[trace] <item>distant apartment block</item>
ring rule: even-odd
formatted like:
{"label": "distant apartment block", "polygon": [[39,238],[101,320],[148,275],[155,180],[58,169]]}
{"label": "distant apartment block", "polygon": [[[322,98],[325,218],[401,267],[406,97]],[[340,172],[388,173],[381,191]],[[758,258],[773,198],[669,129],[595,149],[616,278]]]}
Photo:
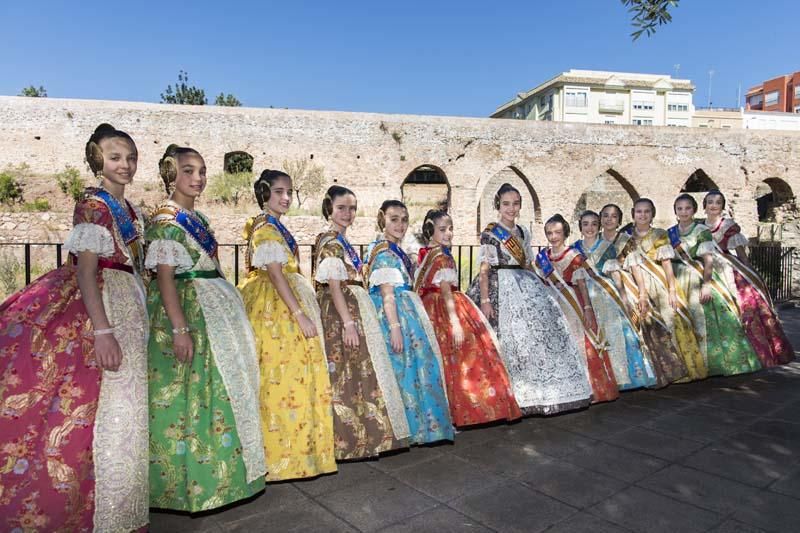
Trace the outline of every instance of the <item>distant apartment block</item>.
{"label": "distant apartment block", "polygon": [[668,75],[659,75],[581,70],[572,69],[557,76],[526,92],[517,94],[515,98],[499,107],[490,117],[495,118],[609,124],[621,124],[651,126],[691,126],[694,109],[692,100],[694,88],[690,80],[674,79]]}
{"label": "distant apartment block", "polygon": [[696,108],[692,118],[692,127],[705,128],[767,130],[800,131],[800,114],[794,113],[746,110],[742,109],[712,108]]}
{"label": "distant apartment block", "polygon": [[745,108],[749,111],[766,111],[777,112],[800,113],[800,71],[790,74],[784,75],[764,82],[748,90],[746,94]]}

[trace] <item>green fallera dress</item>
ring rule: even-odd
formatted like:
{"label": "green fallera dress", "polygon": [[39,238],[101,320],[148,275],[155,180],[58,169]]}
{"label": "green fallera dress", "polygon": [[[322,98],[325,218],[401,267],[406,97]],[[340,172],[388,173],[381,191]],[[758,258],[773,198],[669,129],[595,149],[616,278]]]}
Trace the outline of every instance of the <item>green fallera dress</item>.
{"label": "green fallera dress", "polygon": [[711,286],[711,300],[703,305],[700,300],[703,279],[702,274],[703,256],[717,253],[710,229],[705,225],[695,222],[686,232],[682,232],[677,225],[672,227],[668,231],[670,242],[676,252],[672,260],[672,266],[675,273],[676,281],[686,296],[698,343],[707,363],[708,375],[732,375],[752,372],[760,369],[761,365],[755,351],[746,336],[740,321],[736,295],[730,292],[719,272],[713,271]]}
{"label": "green fallera dress", "polygon": [[[190,364],[178,363],[173,354],[172,325],[165,310],[156,280],[149,284],[147,304],[151,327],[149,346],[150,471],[150,502],[152,507],[194,512],[210,510],[251,496],[264,488],[265,461],[258,406],[259,371],[254,339],[241,299],[235,287],[217,274],[218,264],[215,251],[207,254],[209,242],[193,238],[175,219],[180,209],[170,203],[158,209],[146,233],[149,244],[145,267],[155,271],[159,263],[174,266],[178,296],[189,327],[194,347],[194,355]],[[193,217],[189,222],[201,223],[211,239],[208,222],[199,212],[183,212]]]}

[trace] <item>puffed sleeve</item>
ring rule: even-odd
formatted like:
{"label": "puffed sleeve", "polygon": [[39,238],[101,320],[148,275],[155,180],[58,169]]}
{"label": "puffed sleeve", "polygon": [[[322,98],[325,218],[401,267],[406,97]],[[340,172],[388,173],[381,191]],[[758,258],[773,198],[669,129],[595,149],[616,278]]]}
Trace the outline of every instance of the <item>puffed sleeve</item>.
{"label": "puffed sleeve", "polygon": [[345,281],[349,278],[345,263],[341,258],[335,257],[327,257],[321,261],[316,270],[315,277],[316,281],[323,283],[333,280]]}
{"label": "puffed sleeve", "polygon": [[675,257],[675,253],[673,248],[671,244],[666,244],[658,247],[655,253],[657,261],[669,260]]}
{"label": "puffed sleeve", "polygon": [[368,281],[370,286],[377,286],[385,284],[400,286],[406,283],[400,270],[399,260],[395,259],[391,253],[385,251],[378,254],[373,262],[370,272],[370,276]]}
{"label": "puffed sleeve", "polygon": [[696,257],[701,257],[715,252],[716,248],[711,232],[707,229],[703,229],[698,236],[698,245],[696,253]]}
{"label": "puffed sleeve", "polygon": [[588,276],[585,268],[581,267],[577,267],[574,271],[572,275],[572,282],[575,282],[583,280],[584,281],[586,280]]}
{"label": "puffed sleeve", "polygon": [[742,233],[739,225],[731,220],[729,227],[725,230],[724,235],[727,239],[726,245],[727,249],[734,249],[740,246],[746,247],[750,244],[748,238]]}
{"label": "puffed sleeve", "polygon": [[64,244],[64,248],[69,252],[76,254],[85,251],[92,252],[102,257],[110,257],[115,253],[114,240],[112,235],[113,227],[113,218],[107,206],[101,201],[91,198],[80,201],[76,205],[73,218],[73,228],[70,232]]}
{"label": "puffed sleeve", "polygon": [[158,265],[165,265],[175,267],[178,274],[191,271],[195,263],[185,245],[185,233],[181,229],[169,224],[154,224],[148,231],[148,242],[145,266],[148,270],[157,270]]}
{"label": "puffed sleeve", "polygon": [[609,274],[613,272],[621,270],[621,265],[617,259],[607,259],[603,265],[603,269],[602,270],[604,274]]}
{"label": "puffed sleeve", "polygon": [[283,265],[287,264],[289,260],[289,253],[284,241],[283,236],[272,225],[265,225],[257,230],[252,238],[253,252],[251,259],[251,265],[252,267],[261,269],[272,263],[279,263]]}
{"label": "puffed sleeve", "polygon": [[632,267],[641,265],[645,262],[643,257],[640,251],[636,250],[627,254],[624,261],[623,266],[624,270],[630,270]]}
{"label": "puffed sleeve", "polygon": [[498,245],[496,242],[488,233],[485,232],[481,234],[479,251],[478,256],[478,263],[486,263],[492,266],[496,266],[499,265],[498,250]]}

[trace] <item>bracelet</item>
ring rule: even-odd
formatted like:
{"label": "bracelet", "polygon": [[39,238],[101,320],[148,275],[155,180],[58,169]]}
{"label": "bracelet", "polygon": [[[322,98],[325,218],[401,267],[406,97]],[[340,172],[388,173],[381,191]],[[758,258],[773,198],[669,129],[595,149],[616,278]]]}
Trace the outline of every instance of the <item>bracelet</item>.
{"label": "bracelet", "polygon": [[382,298],[384,298],[384,300],[395,300],[395,297],[393,293],[392,294],[388,294]]}
{"label": "bracelet", "polygon": [[187,326],[183,326],[185,327],[177,328],[173,328],[171,332],[175,335],[187,334],[191,332],[191,327]]}
{"label": "bracelet", "polygon": [[303,315],[303,310],[300,306],[298,309],[292,312],[292,315],[295,317],[299,317],[302,313]]}
{"label": "bracelet", "polygon": [[343,329],[348,327],[352,325],[355,326],[355,321],[351,320],[344,323],[343,324]]}
{"label": "bracelet", "polygon": [[390,329],[399,329],[401,326],[402,325],[398,322],[394,322],[394,323],[389,324]]}
{"label": "bracelet", "polygon": [[491,299],[489,298],[483,298],[480,300],[481,304],[484,304],[491,303]]}
{"label": "bracelet", "polygon": [[91,333],[92,336],[111,334],[116,331],[116,327],[112,327],[105,329],[93,330]]}
{"label": "bracelet", "polygon": [[584,307],[583,305],[583,310],[586,311],[593,311],[593,309],[591,305],[585,305]]}

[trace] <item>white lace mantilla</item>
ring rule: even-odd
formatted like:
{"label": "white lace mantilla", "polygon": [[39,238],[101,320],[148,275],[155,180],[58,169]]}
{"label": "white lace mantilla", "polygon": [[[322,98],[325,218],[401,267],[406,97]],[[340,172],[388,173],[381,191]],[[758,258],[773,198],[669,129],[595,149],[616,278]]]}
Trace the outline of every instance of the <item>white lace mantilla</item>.
{"label": "white lace mantilla", "polygon": [[248,320],[241,297],[233,285],[221,278],[193,280],[194,285],[207,327],[207,335],[214,360],[229,396],[238,434],[242,445],[242,458],[246,468],[246,479],[249,484],[266,474],[266,465],[259,407],[260,372],[254,334]]}
{"label": "white lace mantilla", "polygon": [[374,305],[367,292],[363,287],[351,285],[347,288],[355,298],[358,304],[360,320],[370,357],[380,389],[383,395],[389,419],[396,439],[402,439],[410,437],[410,431],[401,392],[392,365]]}
{"label": "white lace mantilla", "polygon": [[113,256],[115,250],[113,237],[107,228],[98,224],[90,223],[79,223],[72,228],[64,244],[64,248],[68,251],[76,255],[81,252],[86,251],[94,253],[102,257],[109,257]]}
{"label": "white lace mantilla", "polygon": [[285,247],[279,243],[274,241],[266,241],[258,246],[253,252],[250,265],[254,268],[264,268],[271,263],[279,263],[283,265],[287,264],[289,259]]}
{"label": "white lace mantilla", "polygon": [[458,282],[458,275],[455,269],[448,268],[444,268],[437,271],[434,275],[432,280],[432,284],[436,286],[440,286],[443,281],[451,285],[456,285]]}
{"label": "white lace mantilla", "polygon": [[494,245],[488,244],[481,244],[478,255],[478,263],[487,263],[492,266],[495,266],[499,264],[499,261],[497,253],[497,249]]}
{"label": "white lace mantilla", "polygon": [[698,257],[701,257],[705,255],[714,253],[716,250],[716,245],[714,241],[707,241],[703,242],[698,245],[697,254]]}
{"label": "white lace mantilla", "polygon": [[149,270],[157,270],[158,265],[166,265],[176,267],[176,273],[184,273],[193,269],[194,262],[186,248],[180,243],[176,241],[167,239],[158,239],[153,241],[149,244],[145,261],[145,267]]}
{"label": "white lace mantilla", "polygon": [[102,301],[110,322],[116,326],[114,335],[122,350],[123,360],[117,372],[103,371],[97,411],[94,425],[92,451],[94,458],[95,491],[94,532],[117,532],[137,530],[148,523],[149,492],[148,475],[149,462],[148,433],[148,413],[147,348],[149,325],[146,309],[144,287],[138,277],[119,270],[107,269],[102,272],[103,280]]}
{"label": "white lace mantilla", "polygon": [[401,286],[406,284],[401,273],[398,269],[385,267],[387,268],[379,268],[374,270],[370,273],[369,284],[371,286],[379,286],[385,284],[390,284],[396,286]]}
{"label": "white lace mantilla", "polygon": [[327,257],[318,265],[315,275],[315,279],[317,282],[324,283],[330,280],[335,280],[344,281],[349,279],[349,278],[346,266],[342,259],[335,257]]}
{"label": "white lace mantilla", "polygon": [[671,244],[667,244],[662,246],[661,246],[656,249],[656,260],[659,261],[667,260],[671,259],[675,257],[675,253],[673,248]]}

